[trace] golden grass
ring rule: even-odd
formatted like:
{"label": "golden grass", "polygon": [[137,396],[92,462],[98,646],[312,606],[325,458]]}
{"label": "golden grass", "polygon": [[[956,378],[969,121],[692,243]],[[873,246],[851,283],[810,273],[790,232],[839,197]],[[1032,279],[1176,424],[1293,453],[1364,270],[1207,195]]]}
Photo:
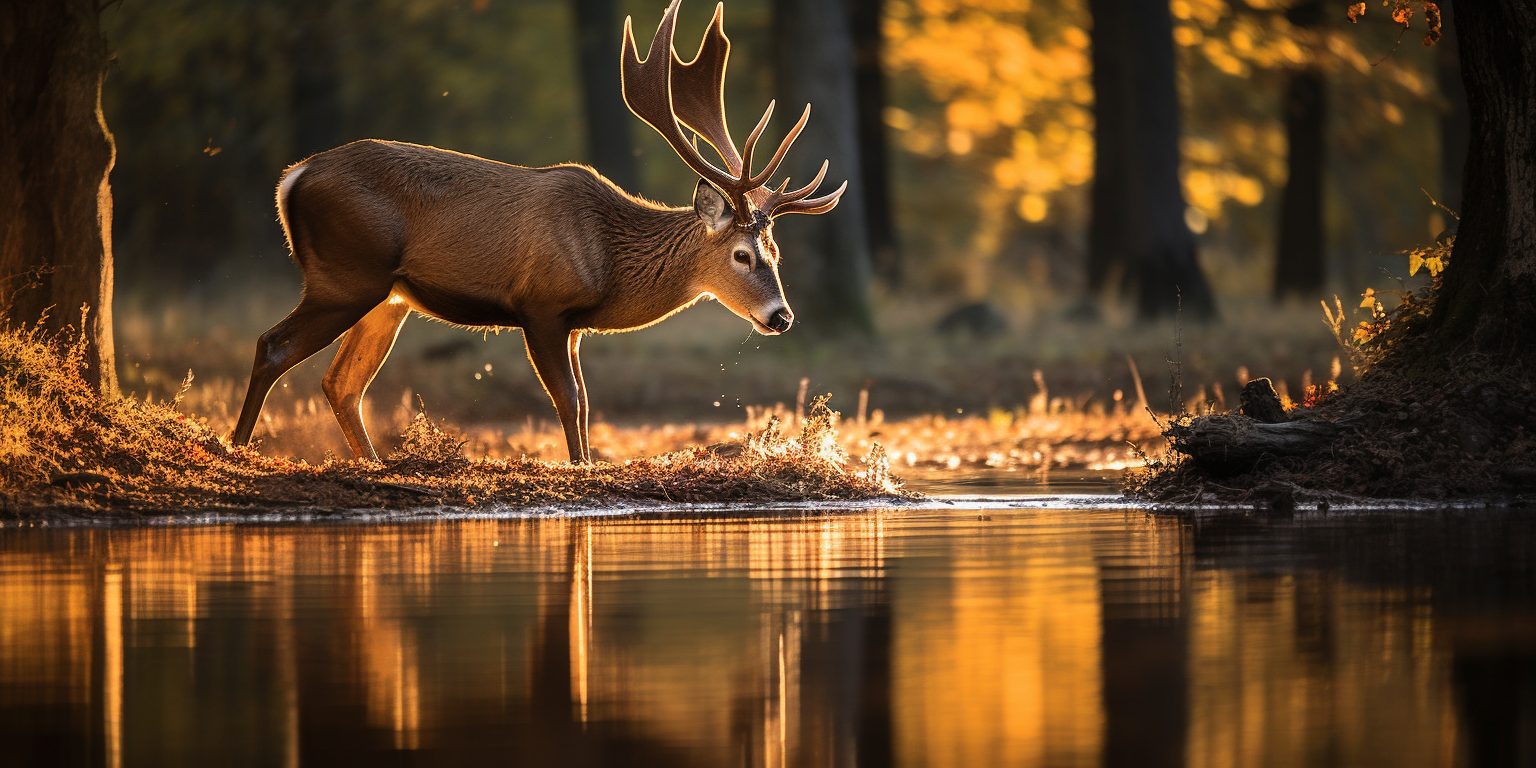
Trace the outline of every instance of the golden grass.
{"label": "golden grass", "polygon": [[[868,391],[865,423],[902,467],[911,452],[915,466],[982,465],[999,452],[1011,466],[1041,465],[1047,453],[1084,466],[1120,462],[1126,438],[1149,448],[1160,443],[1137,400],[1127,358],[1139,364],[1148,398],[1159,411],[1167,409],[1168,358],[1181,355],[1188,409],[1234,396],[1248,370],[1298,394],[1306,380],[1324,381],[1339,350],[1313,304],[1275,311],[1254,301],[1226,306],[1222,325],[1185,325],[1182,353],[1173,346],[1174,325],[1107,316],[1100,324],[1069,322],[1056,313],[1013,307],[1012,330],[993,339],[941,335],[932,328],[949,304],[905,299],[885,302],[877,339],[817,339],[809,327],[778,337],[747,336],[746,324],[715,304],[703,304],[642,333],[592,336],[583,342],[583,366],[593,409],[593,446],[601,458],[615,461],[728,440],[764,425],[765,413],[776,413],[790,429],[800,380],[808,379],[808,394],[833,393],[845,445],[860,455],[869,436],[857,430],[860,392]],[[434,418],[463,426],[469,455],[560,459],[566,452],[553,409],[527,361],[518,331],[487,336],[412,317],[365,400],[367,421],[382,452],[424,402]],[[124,390],[159,399],[173,398],[189,367],[197,374],[182,409],[207,417],[216,430],[228,430],[241,404],[256,337],[291,308],[292,297],[274,288],[215,299],[176,297],[152,304],[125,298],[118,311],[119,374]],[[314,463],[348,453],[318,385],[335,349],[319,353],[286,375],[270,397],[256,432],[267,455],[300,456]],[[1070,447],[1085,437],[1101,443],[1098,458],[1087,458],[1087,448],[1047,452],[1036,436]]]}
{"label": "golden grass", "polygon": [[861,461],[851,460],[838,444],[833,413],[818,401],[797,437],[783,435],[775,420],[730,445],[682,450],[630,461],[575,466],[529,458],[465,458],[463,441],[419,414],[406,425],[400,446],[383,461],[326,461],[319,465],[265,455],[252,448],[234,448],[206,420],[179,412],[181,397],[155,402],[99,396],[80,376],[84,347],[43,338],[36,330],[0,330],[0,511],[13,516],[170,514],[216,510],[329,509],[404,509],[425,507],[500,508],[566,502],[603,503],[630,500],[654,500],[687,503],[741,501],[757,502],[905,497],[878,446]]}

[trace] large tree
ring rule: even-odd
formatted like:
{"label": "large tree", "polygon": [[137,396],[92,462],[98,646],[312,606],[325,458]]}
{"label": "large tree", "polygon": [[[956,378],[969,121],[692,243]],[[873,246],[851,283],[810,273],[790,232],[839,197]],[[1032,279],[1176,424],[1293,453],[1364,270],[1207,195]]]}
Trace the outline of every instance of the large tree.
{"label": "large tree", "polygon": [[857,126],[868,235],[874,272],[890,286],[900,286],[902,275],[900,255],[893,215],[892,186],[889,171],[889,150],[884,113],[887,102],[887,84],[883,65],[884,37],[881,25],[884,18],[884,0],[849,0],[851,31],[854,49],[854,74],[857,97]]}
{"label": "large tree", "polygon": [[1536,326],[1536,0],[1476,0],[1456,3],[1455,24],[1470,123],[1469,144],[1462,184],[1461,220],[1451,260],[1431,318],[1430,351],[1461,356],[1475,352],[1497,363],[1528,361],[1533,345],[1530,329]]}
{"label": "large tree", "polygon": [[1133,287],[1138,314],[1144,317],[1171,316],[1181,307],[1197,319],[1215,316],[1213,296],[1198,263],[1194,238],[1185,221],[1186,204],[1180,182],[1180,122],[1170,8],[1167,0],[1089,0],[1093,26],[1093,85],[1095,93],[1095,174],[1093,184],[1088,273],[1090,289],[1100,291],[1118,281]]}
{"label": "large tree", "polygon": [[1458,41],[1455,29],[1454,8],[1448,4],[1442,8],[1444,33],[1438,44],[1436,63],[1437,84],[1444,102],[1440,123],[1441,135],[1441,188],[1438,201],[1452,211],[1459,211],[1461,207],[1461,185],[1469,140],[1470,124],[1466,93],[1461,72]]}
{"label": "large tree", "polygon": [[115,147],[100,110],[100,94],[110,55],[99,25],[98,0],[8,0],[0,5],[0,311],[10,323],[32,323],[47,314],[43,327],[52,330],[79,324],[82,305],[90,309],[84,332],[88,340],[87,377],[108,392],[116,391],[111,310],[113,271],[111,240],[112,205],[108,177],[114,163]]}
{"label": "large tree", "polygon": [[586,123],[589,160],[596,169],[625,190],[639,193],[639,178],[630,131],[631,118],[623,101],[615,59],[617,30],[621,28],[614,0],[573,0],[579,69],[582,82],[582,101]]}
{"label": "large tree", "polygon": [[[1324,166],[1326,153],[1327,83],[1325,73],[1315,63],[1289,71],[1283,110],[1288,149],[1286,185],[1282,194],[1276,245],[1277,249],[1273,288],[1277,300],[1291,295],[1315,301],[1327,278],[1324,250],[1323,208]],[[1324,21],[1326,12],[1333,7],[1320,0],[1304,0],[1291,7],[1286,15],[1293,25],[1303,29],[1316,29]]]}
{"label": "large tree", "polygon": [[782,125],[798,115],[804,103],[814,104],[813,115],[784,166],[797,181],[809,181],[823,158],[830,160],[829,181],[835,185],[845,178],[850,182],[834,214],[825,216],[789,216],[775,222],[775,235],[783,256],[782,274],[797,316],[809,332],[824,334],[873,332],[873,321],[869,295],[871,267],[859,144],[853,46],[845,0],[783,0],[774,4],[773,21],[776,85]]}

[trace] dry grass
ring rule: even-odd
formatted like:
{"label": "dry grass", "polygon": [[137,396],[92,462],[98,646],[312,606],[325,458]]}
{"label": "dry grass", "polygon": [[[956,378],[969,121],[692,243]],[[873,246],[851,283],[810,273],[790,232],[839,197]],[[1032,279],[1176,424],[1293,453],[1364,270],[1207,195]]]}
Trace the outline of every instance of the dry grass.
{"label": "dry grass", "polygon": [[815,404],[797,437],[784,436],[774,421],[731,445],[689,449],[632,461],[575,466],[532,459],[468,459],[463,454],[464,442],[418,413],[404,429],[401,443],[384,462],[328,461],[318,466],[269,456],[250,448],[234,448],[204,419],[181,413],[182,397],[159,401],[100,397],[80,376],[84,347],[54,343],[34,331],[0,330],[0,510],[11,516],[172,514],[213,510],[233,510],[458,507],[508,507],[573,501],[596,503],[630,500],[697,502],[899,498],[905,496],[892,476],[883,451],[875,447],[861,462],[850,460],[838,445],[833,415],[823,402]]}
{"label": "dry grass", "polygon": [[[1059,425],[1038,422],[1061,414],[1143,421],[1126,357],[1136,360],[1154,409],[1166,411],[1167,359],[1175,355],[1173,322],[1145,323],[1112,315],[1097,323],[1068,322],[1057,312],[1014,310],[1008,333],[985,339],[937,334],[932,327],[951,305],[907,298],[882,302],[879,338],[818,340],[809,326],[779,337],[747,336],[746,324],[715,304],[703,304],[644,332],[587,338],[583,344],[583,364],[594,416],[594,446],[612,461],[688,445],[723,441],[728,432],[761,427],[765,410],[777,413],[789,424],[802,377],[811,393],[832,393],[851,437],[862,392],[867,391],[866,423],[883,414],[882,440],[895,454],[914,452],[918,462],[957,454],[965,464],[1028,447],[1017,441],[1045,429],[1055,441]],[[423,399],[433,416],[467,428],[470,454],[559,458],[565,454],[552,409],[526,358],[519,332],[482,336],[412,317],[368,394],[368,421],[382,444],[404,427]],[[183,408],[207,417],[217,429],[228,429],[241,402],[256,337],[287,312],[295,297],[277,288],[200,303],[184,296],[162,304],[119,302],[117,343],[124,390],[159,399],[173,397],[189,368],[197,373]],[[1225,305],[1222,324],[1184,327],[1183,374],[1191,410],[1235,394],[1244,369],[1264,373],[1297,394],[1306,378],[1322,381],[1339,351],[1313,304],[1274,311],[1257,301]],[[323,461],[326,452],[347,453],[318,386],[334,352],[326,350],[287,374],[272,395],[257,430],[267,453]],[[943,443],[951,430],[960,433],[952,450],[897,445],[898,424],[932,432],[922,442]],[[1119,428],[1088,425],[1058,435],[1065,442],[1084,430],[1112,441]],[[993,445],[966,435],[996,433]],[[1042,403],[1037,370],[1050,390]],[[1009,421],[1010,430],[996,430],[998,420]],[[942,413],[943,427],[929,424]]]}

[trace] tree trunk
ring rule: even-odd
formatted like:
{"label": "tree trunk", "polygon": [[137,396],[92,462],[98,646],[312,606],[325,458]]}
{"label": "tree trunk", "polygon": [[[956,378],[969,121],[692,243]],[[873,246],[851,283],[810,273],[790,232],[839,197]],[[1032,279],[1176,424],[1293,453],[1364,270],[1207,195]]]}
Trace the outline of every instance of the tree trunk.
{"label": "tree trunk", "polygon": [[870,254],[860,156],[853,49],[846,0],[783,0],[773,5],[775,68],[781,129],[809,103],[815,104],[812,117],[785,163],[785,172],[808,182],[824,157],[831,161],[825,188],[848,178],[849,186],[835,211],[821,216],[787,216],[776,221],[774,231],[783,256],[782,275],[796,315],[807,331],[822,335],[874,332],[869,296]]}
{"label": "tree trunk", "polygon": [[[1318,298],[1326,280],[1323,220],[1323,188],[1326,139],[1327,96],[1325,74],[1315,67],[1289,72],[1284,108],[1288,151],[1288,176],[1281,200],[1273,290],[1276,301],[1291,296],[1307,299]],[[1293,24],[1304,29],[1319,26],[1324,20],[1324,2],[1313,0],[1293,7],[1287,14]]]}
{"label": "tree trunk", "polygon": [[1186,205],[1179,180],[1180,132],[1171,13],[1164,0],[1089,0],[1094,27],[1093,82],[1095,90],[1096,146],[1089,266],[1090,287],[1096,290],[1109,286],[1115,273],[1120,271],[1133,286],[1138,314],[1145,318],[1173,315],[1180,307],[1198,320],[1215,316],[1214,300],[1197,260],[1194,238],[1184,220]]}
{"label": "tree trunk", "polygon": [[1133,174],[1133,121],[1130,74],[1133,65],[1131,45],[1135,30],[1118,14],[1120,3],[1116,0],[1090,0],[1089,5],[1093,20],[1092,72],[1091,79],[1094,91],[1095,139],[1095,164],[1092,188],[1087,277],[1090,291],[1097,294],[1123,283],[1133,236],[1126,224],[1133,216],[1134,201],[1129,191]]}
{"label": "tree trunk", "polygon": [[112,206],[108,178],[116,151],[100,110],[100,90],[110,57],[94,0],[15,0],[0,5],[0,169],[0,311],[11,323],[32,323],[47,312],[46,329],[55,330],[80,323],[80,307],[89,306],[88,328],[82,329],[89,341],[87,378],[107,392],[116,391],[111,306],[113,275],[111,244]]}
{"label": "tree trunk", "polygon": [[892,210],[892,198],[888,167],[888,145],[884,115],[886,103],[886,82],[882,63],[883,37],[881,27],[885,0],[850,0],[850,21],[854,50],[854,73],[857,96],[858,137],[866,210],[866,221],[874,271],[889,286],[896,287],[901,284],[902,274],[900,255]]}
{"label": "tree trunk", "polygon": [[1462,356],[1473,351],[1488,356],[1495,364],[1528,361],[1533,345],[1530,329],[1536,326],[1536,0],[1479,0],[1456,5],[1459,52],[1470,118],[1470,141],[1462,187],[1463,210],[1455,247],[1433,313],[1430,339],[1432,350]]}
{"label": "tree trunk", "polygon": [[1442,185],[1439,202],[1454,212],[1460,213],[1462,203],[1461,186],[1468,148],[1470,129],[1466,90],[1463,84],[1459,56],[1458,36],[1456,32],[1454,5],[1449,2],[1442,7],[1443,35],[1437,46],[1437,82],[1444,104],[1440,122],[1441,134],[1441,171]]}
{"label": "tree trunk", "polygon": [[590,161],[598,171],[624,189],[633,193],[639,193],[639,178],[630,131],[631,118],[623,100],[617,63],[619,31],[623,28],[618,22],[614,0],[574,0],[578,55]]}

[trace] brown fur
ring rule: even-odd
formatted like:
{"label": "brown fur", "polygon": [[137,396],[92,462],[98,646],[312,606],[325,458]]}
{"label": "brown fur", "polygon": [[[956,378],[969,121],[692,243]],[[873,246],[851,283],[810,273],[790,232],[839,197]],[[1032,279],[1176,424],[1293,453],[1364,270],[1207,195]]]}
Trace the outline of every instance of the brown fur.
{"label": "brown fur", "polygon": [[[651,325],[705,296],[713,296],[765,334],[786,330],[791,317],[780,284],[770,225],[741,226],[715,189],[700,185],[693,208],[670,208],[627,194],[591,169],[577,164],[531,169],[424,146],[371,140],[357,142],[315,155],[291,169],[279,189],[279,212],[306,286],[299,306],[260,338],[248,394],[232,440],[247,443],[268,391],[286,370],[348,333],[325,380],[326,392],[354,454],[377,459],[360,418],[360,399],[411,309],[462,326],[523,328],[530,358],[561,416],[573,462],[588,459],[586,398],[577,355],[582,333],[624,331]],[[750,254],[749,264],[737,263],[736,253]],[[709,215],[714,198],[724,210]]]}

